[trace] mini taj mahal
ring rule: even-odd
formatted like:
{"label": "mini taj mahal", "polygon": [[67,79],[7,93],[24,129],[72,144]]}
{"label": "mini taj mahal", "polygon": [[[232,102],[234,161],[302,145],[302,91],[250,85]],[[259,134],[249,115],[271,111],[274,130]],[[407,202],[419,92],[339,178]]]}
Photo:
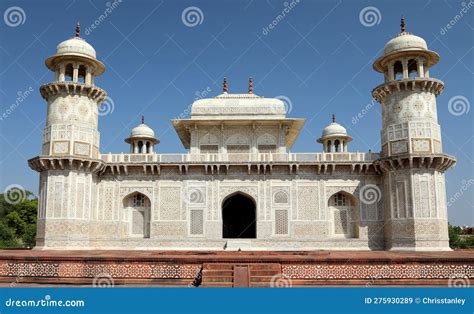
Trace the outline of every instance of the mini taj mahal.
{"label": "mini taj mahal", "polygon": [[80,37],[79,24],[74,37],[60,43],[54,55],[46,59],[46,65],[54,74],[54,81],[40,87],[40,93],[47,103],[47,118],[40,155],[29,160],[30,167],[40,173],[37,249],[206,250],[300,251],[321,250],[381,250],[440,251],[449,250],[445,178],[444,172],[455,164],[455,158],[443,153],[440,126],[437,119],[436,97],[443,91],[444,82],[430,77],[429,71],[439,60],[439,54],[428,49],[425,40],[406,31],[403,18],[400,33],[385,45],[383,53],[373,64],[373,69],[383,75],[383,83],[374,88],[372,94],[382,107],[381,151],[361,153],[350,151],[351,136],[334,117],[316,141],[322,145],[319,152],[295,153],[289,151],[304,126],[305,119],[288,117],[283,100],[254,95],[250,79],[248,93],[231,94],[224,79],[223,93],[212,98],[196,100],[192,105],[190,117],[170,121],[188,152],[184,154],[159,154],[159,140],[144,121],[132,130],[125,142],[130,146],[130,154],[101,153],[98,127],[99,107],[106,97],[106,92],[95,85],[95,79],[105,71],[92,46]]}

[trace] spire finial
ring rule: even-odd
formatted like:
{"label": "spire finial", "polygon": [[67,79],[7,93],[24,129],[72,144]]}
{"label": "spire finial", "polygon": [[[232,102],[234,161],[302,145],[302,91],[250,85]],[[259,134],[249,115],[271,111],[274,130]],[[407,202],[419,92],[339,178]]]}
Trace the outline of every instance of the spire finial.
{"label": "spire finial", "polygon": [[252,77],[249,77],[249,85],[248,92],[249,94],[253,94],[253,82]]}
{"label": "spire finial", "polygon": [[223,85],[223,90],[224,94],[227,94],[228,92],[227,80],[225,76],[224,78]]}
{"label": "spire finial", "polygon": [[141,118],[141,124],[144,124],[144,115],[142,115]]}
{"label": "spire finial", "polygon": [[405,19],[403,15],[402,15],[401,19],[401,23],[400,25],[401,29],[401,33],[405,32]]}
{"label": "spire finial", "polygon": [[75,32],[75,37],[80,37],[80,22],[78,21],[76,25]]}
{"label": "spire finial", "polygon": [[336,122],[336,118],[334,112],[332,115],[332,122],[335,123]]}

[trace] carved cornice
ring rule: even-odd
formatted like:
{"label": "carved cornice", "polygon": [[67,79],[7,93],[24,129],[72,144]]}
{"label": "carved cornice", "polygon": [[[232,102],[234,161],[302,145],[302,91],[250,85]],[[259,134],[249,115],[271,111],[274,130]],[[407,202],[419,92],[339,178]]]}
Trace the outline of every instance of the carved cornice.
{"label": "carved cornice", "polygon": [[75,156],[39,156],[28,160],[29,167],[34,170],[40,172],[50,170],[64,170],[81,171],[95,173],[99,173],[105,166],[103,160],[95,159],[83,158]]}
{"label": "carved cornice", "polygon": [[235,168],[242,169],[243,165],[246,169],[246,174],[271,175],[274,168],[287,169],[288,174],[299,174],[302,167],[308,167],[318,175],[334,174],[342,170],[354,174],[380,174],[379,168],[374,165],[372,161],[362,162],[231,162],[188,162],[166,163],[153,162],[133,163],[104,163],[104,167],[100,170],[99,175],[110,175],[115,176],[128,175],[131,169],[138,171],[146,175],[161,175],[165,170],[174,169],[178,174],[184,175],[192,173],[192,169],[203,169],[205,174],[214,175],[224,174],[225,175],[231,173],[231,168]]}
{"label": "carved cornice", "polygon": [[71,94],[76,95],[86,96],[95,101],[99,104],[103,102],[107,95],[107,93],[102,89],[93,85],[67,81],[62,82],[54,82],[43,85],[40,88],[40,92],[42,97],[46,100],[53,96],[63,93]]}
{"label": "carved cornice", "polygon": [[384,97],[393,93],[406,90],[419,90],[433,93],[437,96],[443,91],[444,87],[444,83],[439,80],[431,78],[407,78],[409,79],[396,80],[387,82],[378,86],[373,89],[372,94],[375,100],[381,103]]}
{"label": "carved cornice", "polygon": [[444,172],[456,164],[456,158],[452,156],[444,154],[432,154],[428,155],[404,154],[405,155],[400,155],[381,158],[374,162],[375,167],[379,168],[380,172],[387,173],[395,170],[423,168],[430,169],[434,169],[441,172]]}

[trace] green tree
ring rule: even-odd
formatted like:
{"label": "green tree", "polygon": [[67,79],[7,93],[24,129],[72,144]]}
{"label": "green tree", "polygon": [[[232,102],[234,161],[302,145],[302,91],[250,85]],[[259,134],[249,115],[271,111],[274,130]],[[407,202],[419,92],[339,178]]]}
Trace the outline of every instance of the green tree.
{"label": "green tree", "polygon": [[[17,189],[13,192],[11,190],[0,195],[0,248],[32,248],[35,244],[37,207],[38,201],[34,194],[28,191],[21,190]],[[12,198],[13,193],[15,193],[16,198]]]}
{"label": "green tree", "polygon": [[461,237],[462,232],[462,228],[458,226],[456,226],[448,225],[449,239],[450,248],[455,249],[457,248],[462,249],[470,248],[474,247],[474,236],[467,236]]}

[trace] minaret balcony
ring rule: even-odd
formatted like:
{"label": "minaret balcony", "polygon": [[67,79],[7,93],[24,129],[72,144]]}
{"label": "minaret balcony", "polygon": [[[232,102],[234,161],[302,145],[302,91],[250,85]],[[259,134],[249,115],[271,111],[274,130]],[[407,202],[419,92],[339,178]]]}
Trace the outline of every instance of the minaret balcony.
{"label": "minaret balcony", "polygon": [[106,98],[107,94],[104,90],[94,85],[87,84],[79,82],[65,81],[56,81],[41,86],[40,89],[41,96],[46,100],[53,96],[66,93],[66,94],[86,96],[94,100],[99,104]]}
{"label": "minaret balcony", "polygon": [[432,78],[422,78],[416,77],[414,78],[405,78],[405,79],[389,81],[379,85],[373,89],[372,94],[375,100],[380,103],[383,99],[385,97],[395,92],[403,91],[408,90],[419,90],[432,93],[437,96],[443,91],[444,87],[444,83],[440,80]]}

